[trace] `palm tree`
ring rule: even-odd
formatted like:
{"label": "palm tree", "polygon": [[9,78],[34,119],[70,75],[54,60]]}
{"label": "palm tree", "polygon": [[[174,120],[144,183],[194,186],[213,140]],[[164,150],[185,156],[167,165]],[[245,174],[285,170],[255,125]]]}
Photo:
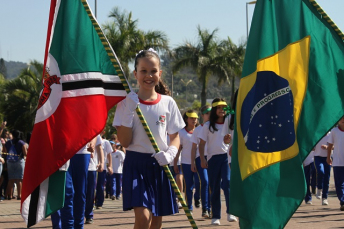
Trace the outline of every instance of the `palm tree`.
{"label": "palm tree", "polygon": [[226,80],[231,86],[231,98],[233,98],[235,91],[235,81],[236,77],[240,77],[242,72],[243,60],[244,62],[245,48],[246,44],[239,44],[238,46],[234,44],[230,38],[231,37],[227,37],[227,39],[222,41],[221,42],[219,46],[219,51],[220,55],[216,58],[217,60],[218,61],[226,64],[227,74],[219,75],[218,82],[219,84],[225,81]]}
{"label": "palm tree", "polygon": [[[5,102],[1,104],[0,108],[2,113],[6,115],[8,124],[11,128],[18,129],[26,133],[32,131],[34,123],[36,111],[37,106],[40,92],[42,87],[42,82],[43,64],[36,61],[31,61],[29,67],[25,69],[23,69],[19,76],[12,80],[6,81],[1,89],[2,93],[5,97]],[[35,68],[32,71],[31,68]]]}
{"label": "palm tree", "polygon": [[202,30],[199,25],[197,28],[198,32],[198,42],[195,46],[190,42],[187,41],[182,45],[174,49],[171,55],[174,59],[174,63],[172,69],[174,73],[185,67],[189,67],[193,68],[196,72],[198,76],[199,80],[202,84],[201,97],[201,106],[204,106],[206,103],[206,96],[207,86],[208,80],[211,75],[215,75],[227,78],[229,77],[227,70],[226,63],[222,61],[220,57],[222,49],[216,39],[216,34],[218,29],[213,30],[211,33],[207,30]]}
{"label": "palm tree", "polygon": [[132,12],[128,13],[125,11],[121,11],[117,6],[110,12],[109,17],[113,19],[113,22],[109,22],[102,26],[104,30],[104,33],[108,39],[110,44],[118,57],[120,61],[124,71],[127,76],[129,75],[129,68],[128,63],[134,59],[137,53],[141,50],[152,48],[158,51],[168,51],[168,42],[166,34],[161,31],[148,31],[146,32],[138,29],[138,19],[134,20],[132,18]]}

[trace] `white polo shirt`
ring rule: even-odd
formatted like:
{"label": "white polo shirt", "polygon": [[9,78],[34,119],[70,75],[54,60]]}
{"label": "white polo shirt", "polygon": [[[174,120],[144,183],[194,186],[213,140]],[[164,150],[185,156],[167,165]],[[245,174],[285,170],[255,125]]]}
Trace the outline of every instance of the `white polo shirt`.
{"label": "white polo shirt", "polygon": [[314,153],[314,157],[315,156],[327,157],[327,149],[322,149],[321,146],[323,145],[327,145],[328,139],[329,141],[330,132],[328,132],[317,144],[315,147]]}
{"label": "white polo shirt", "polygon": [[328,140],[328,143],[330,143],[334,145],[333,153],[332,157],[333,156],[332,166],[344,166],[344,130],[342,130],[338,127],[336,127],[332,129]]}
{"label": "white polo shirt", "polygon": [[222,123],[216,123],[215,126],[218,130],[213,132],[215,133],[210,132],[209,127],[210,123],[209,121],[204,124],[204,125],[201,132],[200,133],[199,138],[200,138],[206,142],[207,142],[207,158],[208,162],[210,160],[212,156],[217,155],[224,154],[228,154],[229,146],[230,145],[223,142],[222,129],[225,125]]}
{"label": "white polo shirt", "polygon": [[90,154],[92,153],[87,150],[89,143],[88,143],[80,149],[76,154]]}
{"label": "white polo shirt", "polygon": [[123,165],[125,157],[125,156],[124,152],[120,151],[121,150],[117,150],[111,153],[112,159],[112,163],[113,173],[122,174],[123,172]]}
{"label": "white polo shirt", "polygon": [[[179,131],[180,143],[182,147],[181,156],[181,163],[184,164],[191,164],[191,158],[192,140],[191,142],[192,134],[194,133],[188,132],[184,127],[183,129]],[[199,154],[198,151],[198,147],[196,152]]]}
{"label": "white polo shirt", "polygon": [[[89,168],[88,166],[88,171],[95,171],[97,170],[98,160],[98,153],[95,151],[93,154],[93,158],[90,159]],[[100,135],[97,136],[96,146],[101,145],[102,143],[102,141]]]}
{"label": "white polo shirt", "polygon": [[107,170],[108,158],[109,157],[107,156],[113,152],[113,149],[109,141],[105,139],[102,139],[102,145],[104,156],[104,170],[108,171]]}
{"label": "white polo shirt", "polygon": [[[199,157],[200,156],[199,153],[199,146],[200,138],[198,137],[200,132],[202,131],[203,125],[200,125],[196,127],[193,133],[191,138],[191,142],[196,144],[197,146],[196,156],[195,158]],[[206,142],[204,152],[204,156],[207,156],[207,144]]]}
{"label": "white polo shirt", "polygon": [[[222,130],[222,137],[223,137],[228,134],[232,135],[231,136],[231,142],[229,144],[229,148],[231,147],[233,139],[234,139],[234,131],[229,128],[229,124],[231,119],[231,114],[229,114],[225,119],[224,124]],[[228,154],[228,162],[231,163],[231,157],[228,151],[227,156]]]}
{"label": "white polo shirt", "polygon": [[[162,95],[158,94],[158,98],[154,101],[148,102],[140,100],[139,106],[157,143],[160,150],[162,151],[166,151],[168,147],[167,140],[167,134],[175,134],[185,126],[185,124],[176,103],[170,96]],[[133,133],[131,142],[127,149],[128,150],[144,153],[153,154],[155,151],[136,113],[135,112],[134,117],[132,132]],[[124,114],[126,99],[123,99],[117,106],[115,115],[113,123],[113,126],[121,126],[122,121],[121,118]]]}
{"label": "white polo shirt", "polygon": [[310,153],[303,162],[303,166],[307,166],[314,162],[314,151],[311,151]]}

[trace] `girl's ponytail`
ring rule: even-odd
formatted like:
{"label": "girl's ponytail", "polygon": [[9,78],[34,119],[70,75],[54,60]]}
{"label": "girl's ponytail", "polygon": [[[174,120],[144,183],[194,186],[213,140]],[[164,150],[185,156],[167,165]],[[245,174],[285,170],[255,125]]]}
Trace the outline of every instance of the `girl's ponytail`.
{"label": "girl's ponytail", "polygon": [[155,86],[155,91],[160,94],[164,95],[168,95],[170,96],[171,94],[169,90],[167,85],[163,82],[161,78],[159,80],[159,84]]}

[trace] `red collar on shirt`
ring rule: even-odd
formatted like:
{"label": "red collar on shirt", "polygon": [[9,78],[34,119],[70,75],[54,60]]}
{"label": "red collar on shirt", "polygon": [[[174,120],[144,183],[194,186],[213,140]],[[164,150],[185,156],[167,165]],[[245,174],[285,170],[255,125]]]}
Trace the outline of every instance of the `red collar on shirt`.
{"label": "red collar on shirt", "polygon": [[216,124],[224,124],[224,122],[218,123],[220,122],[216,122]]}
{"label": "red collar on shirt", "polygon": [[141,104],[148,105],[154,105],[158,103],[161,99],[161,94],[156,94],[158,95],[156,100],[152,101],[146,101],[139,99],[139,101]]}
{"label": "red collar on shirt", "polygon": [[192,134],[193,132],[194,131],[191,132],[186,129],[186,127],[184,128],[187,133]]}
{"label": "red collar on shirt", "polygon": [[344,130],[341,129],[339,125],[338,128],[338,129],[343,132],[344,132]]}

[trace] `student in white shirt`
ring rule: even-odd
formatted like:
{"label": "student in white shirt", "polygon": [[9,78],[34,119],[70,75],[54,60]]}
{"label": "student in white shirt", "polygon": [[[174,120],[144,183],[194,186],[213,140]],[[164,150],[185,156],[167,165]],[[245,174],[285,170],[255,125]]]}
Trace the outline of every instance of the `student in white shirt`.
{"label": "student in white shirt", "polygon": [[117,199],[118,201],[120,198],[122,186],[122,181],[123,165],[125,157],[125,155],[120,144],[121,143],[116,143],[112,141],[110,141],[110,143],[113,149],[113,150],[112,154],[111,152],[113,173],[108,180],[110,184],[110,198],[113,200]]}
{"label": "student in white shirt", "polygon": [[[233,137],[234,133],[235,110],[236,106],[238,91],[237,89],[232,99],[231,103],[231,107],[228,106],[224,109],[226,109],[226,115],[224,123],[224,127],[222,128],[222,132],[223,140],[225,144],[229,144],[229,149],[228,154],[227,152],[229,166],[231,166],[232,146],[231,142],[232,142]],[[226,219],[230,222],[236,222],[237,218],[233,215],[232,214],[228,214]]]}
{"label": "student in white shirt", "polygon": [[[87,182],[88,168],[91,155],[91,152],[94,152],[95,148],[100,147],[100,145],[96,146],[96,136],[91,142],[87,144],[76,153],[70,160],[69,166],[66,173],[65,196],[64,207],[60,210],[56,212],[51,215],[51,220],[54,228],[83,228],[84,223],[86,200],[86,194]],[[99,169],[103,170],[103,161],[100,160],[99,165]]]}
{"label": "student in white shirt", "polygon": [[[200,188],[202,207],[202,217],[207,218],[211,217],[210,216],[210,197],[209,188],[208,173],[207,168],[202,168],[201,166],[201,162],[198,148],[200,140],[198,136],[201,131],[202,131],[203,125],[204,124],[197,126],[194,131],[191,138],[192,143],[191,158],[191,169],[193,172],[197,172],[198,175],[200,179]],[[205,105],[200,109],[201,115],[202,118],[204,123],[208,121],[210,116],[211,106],[207,105]],[[207,154],[206,150],[204,151],[205,158],[207,158]],[[208,147],[206,146],[205,145],[205,149]]]}
{"label": "student in white shirt", "polygon": [[304,199],[306,204],[312,204],[312,195],[310,187],[311,185],[311,179],[312,165],[314,165],[314,151],[311,151],[310,153],[304,161],[303,164],[304,168],[304,172],[307,186],[307,190],[306,195]]}
{"label": "student in white shirt", "polygon": [[[220,225],[221,213],[221,207],[220,190],[222,185],[225,195],[227,211],[227,220],[231,221],[228,207],[229,199],[229,193],[230,189],[229,185],[230,177],[230,171],[227,154],[229,149],[229,145],[224,143],[222,134],[222,130],[225,119],[226,112],[223,109],[228,105],[222,98],[215,98],[212,103],[212,107],[209,121],[205,123],[199,136],[201,140],[200,139],[199,149],[201,161],[201,166],[204,168],[208,168],[209,183],[211,192],[212,220],[212,225]],[[204,156],[205,146],[207,142],[207,161]]]}
{"label": "student in white shirt", "polygon": [[91,152],[91,156],[88,169],[87,182],[86,196],[85,217],[86,221],[84,222],[87,224],[92,224],[93,222],[93,212],[96,184],[97,171],[98,172],[103,172],[103,168],[99,165],[104,163],[104,155],[101,144],[102,142],[100,135],[98,135],[97,138],[95,146],[95,152]]}
{"label": "student in white shirt", "polygon": [[316,198],[318,199],[322,199],[322,204],[324,205],[328,205],[328,201],[327,199],[329,191],[330,175],[331,170],[331,166],[327,163],[327,143],[330,135],[329,131],[317,144],[314,148],[314,162],[317,173],[317,189]]}
{"label": "student in white shirt", "polygon": [[[185,125],[175,101],[169,96],[169,92],[166,86],[161,79],[162,73],[159,56],[153,49],[138,52],[140,53],[135,58],[135,67],[134,74],[140,87],[138,93],[130,92],[125,99],[117,105],[115,116],[113,124],[117,129],[117,134],[122,146],[126,148],[126,157],[123,168],[123,209],[126,210],[134,209],[135,217],[135,224],[134,228],[161,228],[162,222],[162,216],[174,214],[178,212],[178,207],[176,201],[176,196],[167,176],[164,172],[162,166],[167,165],[172,162],[176,155],[179,147],[180,142],[178,133]],[[156,153],[144,129],[140,120],[135,111],[137,106],[139,106],[161,151]],[[169,146],[167,143],[167,134],[169,135],[170,141]]]}
{"label": "student in white shirt", "polygon": [[[333,168],[335,185],[337,196],[340,202],[340,210],[344,212],[344,116],[338,121],[338,126],[332,129],[331,132],[328,142],[327,155],[327,160],[328,164],[332,165]],[[333,156],[332,154],[333,160],[331,157],[331,153],[333,147]]]}
{"label": "student in white shirt", "polygon": [[224,128],[222,130],[222,136],[224,136],[224,139],[223,139],[226,144],[231,144],[229,145],[228,160],[230,165],[231,163],[232,149],[232,145],[231,143],[234,136],[234,131],[235,113],[236,105],[238,93],[238,90],[236,90],[232,99],[231,103],[231,107],[228,106],[226,109],[226,116],[224,124]]}
{"label": "student in white shirt", "polygon": [[104,138],[105,130],[103,130],[101,134],[102,140],[102,146],[104,154],[104,158],[106,167],[102,172],[98,172],[98,176],[96,190],[96,204],[95,202],[96,209],[101,209],[104,201],[104,186],[106,179],[106,177],[107,173],[112,174],[112,158],[111,156],[112,148],[109,142],[109,141]]}
{"label": "student in white shirt", "polygon": [[[189,210],[193,210],[192,200],[195,198],[195,206],[197,203],[198,207],[200,202],[199,189],[199,179],[197,173],[191,171],[191,155],[192,143],[191,138],[194,130],[198,124],[198,116],[195,110],[189,110],[184,113],[183,117],[186,127],[179,131],[180,141],[180,146],[176,158],[179,158],[179,155],[181,155],[181,164],[184,178],[185,188],[186,199]],[[193,191],[194,188],[199,191],[194,194]],[[175,159],[175,168],[177,165]]]}

